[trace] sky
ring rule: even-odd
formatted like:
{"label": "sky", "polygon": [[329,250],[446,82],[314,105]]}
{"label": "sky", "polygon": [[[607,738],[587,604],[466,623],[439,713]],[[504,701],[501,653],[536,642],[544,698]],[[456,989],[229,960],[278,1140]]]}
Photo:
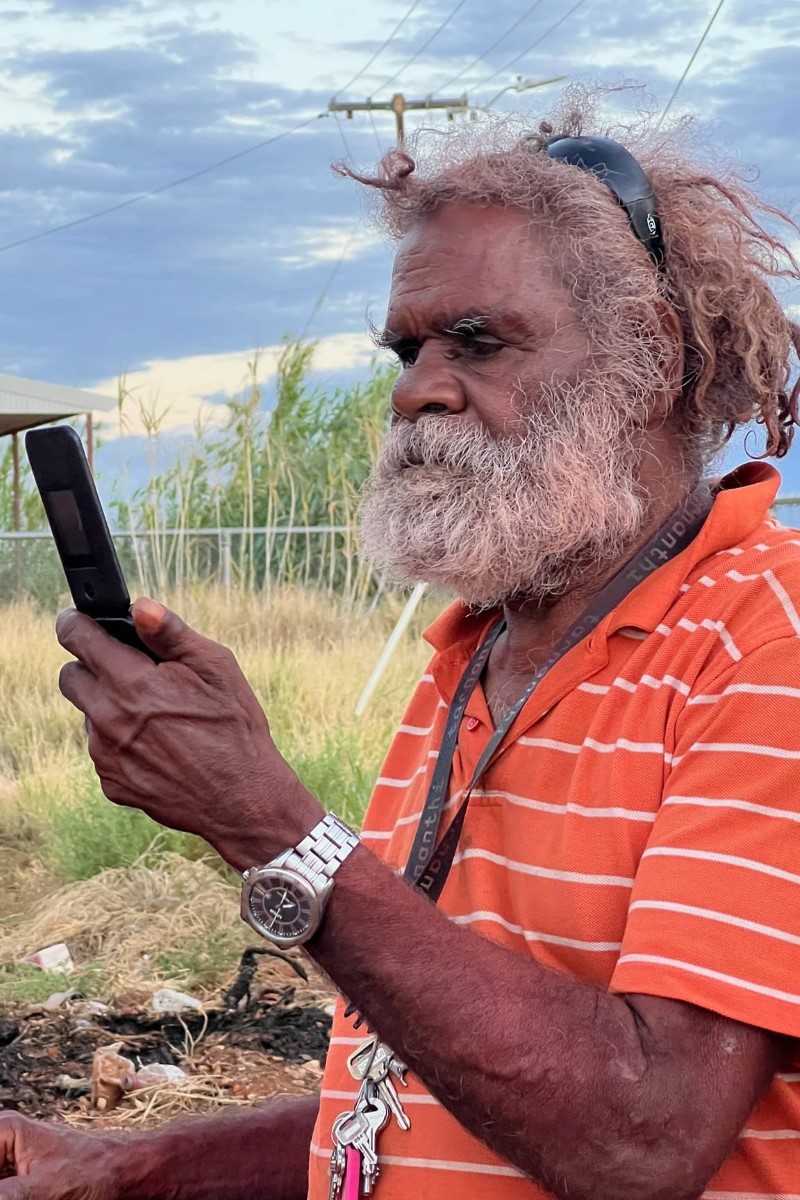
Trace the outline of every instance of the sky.
{"label": "sky", "polygon": [[[0,371],[115,394],[120,376],[138,399],[160,410],[177,434],[200,413],[219,420],[222,398],[239,390],[256,346],[267,391],[283,337],[303,332],[319,341],[315,378],[322,383],[354,380],[368,373],[373,352],[365,332],[369,315],[380,320],[388,291],[391,251],[365,223],[356,187],[333,176],[329,164],[342,156],[366,168],[393,142],[391,113],[335,118],[326,111],[330,97],[387,100],[396,89],[411,97],[468,95],[469,103],[538,117],[556,101],[560,84],[517,92],[514,83],[563,76],[588,82],[638,81],[657,107],[666,103],[718,4],[715,0],[416,0],[182,0],[0,0],[0,265],[3,281]],[[800,160],[796,152],[796,83],[800,61],[800,4],[795,0],[725,0],[672,109],[702,116],[722,154],[759,169],[758,188],[777,204],[800,211]],[[116,442],[113,424],[99,462],[101,470],[138,451],[136,436]],[[785,489],[800,493],[800,447],[784,465]],[[445,113],[408,115],[408,126],[445,124]],[[81,219],[149,192],[158,193],[94,220]],[[70,221],[78,224],[46,236],[40,234]],[[170,183],[203,172],[177,187]]]}

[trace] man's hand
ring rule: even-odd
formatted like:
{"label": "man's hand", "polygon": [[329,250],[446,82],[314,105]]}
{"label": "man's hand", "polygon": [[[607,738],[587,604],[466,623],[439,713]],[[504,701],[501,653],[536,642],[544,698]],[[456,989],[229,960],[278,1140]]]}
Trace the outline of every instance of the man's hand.
{"label": "man's hand", "polygon": [[323,814],[321,808],[301,784],[272,742],[267,719],[230,650],[194,632],[175,614],[149,599],[136,602],[132,611],[139,636],[163,661],[157,665],[143,654],[114,640],[89,618],[71,610],[61,614],[56,625],[59,642],[79,661],[65,665],[60,675],[60,690],[86,717],[89,751],[108,800],[140,809],[164,825],[200,835],[237,869],[262,863],[302,839]]}
{"label": "man's hand", "polygon": [[86,1134],[12,1115],[0,1115],[0,1200],[246,1200],[268,1196],[270,1200],[303,1200],[307,1196],[309,1147],[318,1109],[318,1096],[302,1096],[204,1118],[195,1117],[146,1134]]}
{"label": "man's hand", "polygon": [[62,1127],[41,1123],[14,1114],[0,1116],[0,1200],[115,1200],[118,1196],[109,1139],[77,1133]]}

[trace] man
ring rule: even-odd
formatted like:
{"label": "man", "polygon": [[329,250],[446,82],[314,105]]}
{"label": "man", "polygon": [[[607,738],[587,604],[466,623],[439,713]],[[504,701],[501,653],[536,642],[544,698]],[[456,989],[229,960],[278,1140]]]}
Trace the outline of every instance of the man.
{"label": "man", "polygon": [[[229,652],[144,599],[133,609],[141,637],[162,657],[159,665],[112,641],[89,621],[68,613],[57,624],[61,642],[77,659],[61,675],[62,692],[86,714],[89,748],[109,799],[203,836],[238,870],[273,865],[247,882],[245,911],[270,937],[300,927],[305,948],[409,1070],[408,1089],[396,1086],[410,1129],[393,1117],[378,1136],[377,1200],[474,1196],[532,1200],[549,1192],[566,1200],[640,1200],[790,1196],[800,1183],[800,541],[769,518],[777,473],[753,464],[709,490],[699,483],[711,456],[738,425],[757,419],[766,429],[767,453],[783,455],[790,444],[798,391],[788,392],[791,346],[800,338],[768,285],[780,272],[800,273],[775,236],[757,225],[758,203],[735,179],[720,180],[682,157],[668,136],[620,145],[565,139],[585,136],[577,119],[451,154],[448,142],[428,169],[403,155],[390,155],[379,179],[385,222],[399,242],[384,341],[396,351],[402,368],[393,394],[394,425],[368,489],[363,528],[366,553],[396,578],[450,586],[468,604],[456,603],[430,631],[434,660],[418,686],[377,785],[360,844],[334,822],[326,850],[314,832],[332,887],[319,886],[302,914],[290,886],[281,884],[285,851],[309,861],[308,838],[324,814],[271,742],[264,715]],[[7,1200],[236,1200],[358,1195],[369,1136],[349,1138],[361,1117],[337,1126],[347,1173],[328,1175],[337,1117],[360,1108],[347,1060],[365,1036],[339,1004],[321,1094],[146,1135],[88,1137],[8,1116],[0,1122],[0,1152],[12,1177],[0,1185]],[[430,852],[458,812],[462,827],[448,876],[447,847]],[[442,757],[444,814],[434,823],[426,801]],[[473,778],[495,730],[512,725],[486,767]],[[399,875],[412,855],[426,896]]]}

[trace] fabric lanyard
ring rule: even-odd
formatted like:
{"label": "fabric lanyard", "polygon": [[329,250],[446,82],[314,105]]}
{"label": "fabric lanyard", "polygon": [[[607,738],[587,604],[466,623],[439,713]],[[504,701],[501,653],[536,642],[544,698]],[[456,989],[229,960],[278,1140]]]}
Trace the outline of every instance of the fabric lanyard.
{"label": "fabric lanyard", "polygon": [[448,712],[438,758],[404,875],[406,881],[437,902],[451,869],[472,793],[487,768],[498,752],[511,727],[541,681],[558,661],[589,634],[634,588],[656,570],[685,549],[699,532],[711,508],[715,493],[704,482],[695,489],[646,544],[603,588],[561,639],[536,671],[523,693],[498,726],[481,754],[456,815],[437,845],[436,840],[446,799],[460,727],[469,698],[477,685],[495,643],[506,625],[502,617],[492,626],[468,665],[458,685]]}

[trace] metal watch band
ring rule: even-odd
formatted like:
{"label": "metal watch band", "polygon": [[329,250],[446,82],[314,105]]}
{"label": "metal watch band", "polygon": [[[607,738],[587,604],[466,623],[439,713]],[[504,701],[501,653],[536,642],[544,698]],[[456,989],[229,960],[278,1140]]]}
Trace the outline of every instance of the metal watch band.
{"label": "metal watch band", "polygon": [[280,865],[292,869],[305,878],[316,889],[323,887],[345,859],[360,842],[358,835],[334,814],[328,813],[297,846],[282,858]]}

